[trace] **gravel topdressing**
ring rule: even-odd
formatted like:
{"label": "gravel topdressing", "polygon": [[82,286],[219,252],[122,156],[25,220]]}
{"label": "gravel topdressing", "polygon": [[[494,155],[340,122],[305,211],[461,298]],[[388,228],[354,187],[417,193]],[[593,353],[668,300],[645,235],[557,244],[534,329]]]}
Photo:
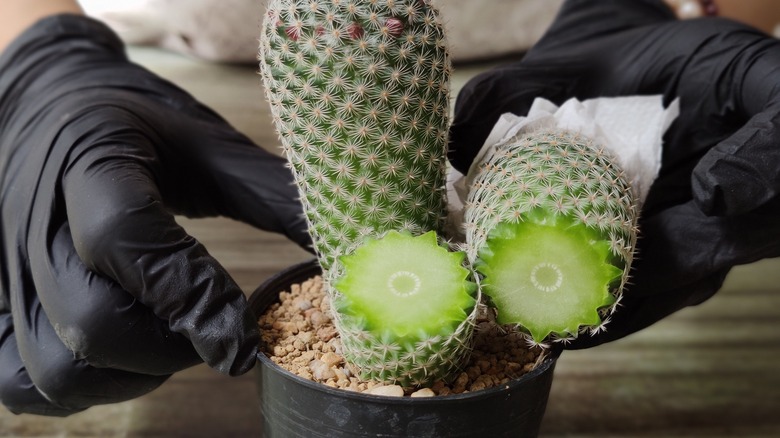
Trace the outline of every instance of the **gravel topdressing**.
{"label": "gravel topdressing", "polygon": [[522,334],[513,328],[497,325],[491,313],[485,309],[478,320],[475,332],[475,346],[469,361],[459,375],[454,376],[450,382],[438,381],[428,388],[404,389],[396,385],[389,385],[360,379],[340,354],[341,348],[339,336],[331,320],[329,302],[320,276],[316,276],[280,294],[280,301],[270,306],[258,321],[261,332],[261,350],[274,362],[283,368],[301,377],[335,388],[378,395],[424,397],[466,393],[504,385],[530,371],[544,359],[544,351],[537,347],[529,347]]}

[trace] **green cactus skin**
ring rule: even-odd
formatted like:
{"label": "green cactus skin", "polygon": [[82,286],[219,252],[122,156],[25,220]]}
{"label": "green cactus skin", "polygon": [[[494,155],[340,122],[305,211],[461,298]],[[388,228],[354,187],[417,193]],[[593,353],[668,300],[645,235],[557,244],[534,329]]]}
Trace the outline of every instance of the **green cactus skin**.
{"label": "green cactus skin", "polygon": [[340,255],[348,254],[367,236],[376,236],[391,230],[408,230],[414,234],[442,229],[446,212],[445,159],[448,136],[450,59],[437,11],[424,0],[273,0],[269,6],[260,47],[259,61],[275,124],[294,173],[310,227],[315,249],[324,270],[329,272]]}
{"label": "green cactus skin", "polygon": [[[458,368],[468,351],[475,317],[473,291],[463,285],[469,272],[462,265],[465,256],[447,253],[431,232],[443,232],[447,207],[445,186],[451,64],[438,12],[425,0],[272,0],[265,18],[259,56],[261,71],[277,130],[295,177],[313,240],[334,307],[334,321],[341,336],[344,357],[366,377],[411,386],[444,377]],[[379,270],[401,268],[413,276],[395,279],[420,278],[426,284],[418,297],[394,301],[370,279]],[[403,327],[391,323],[403,313],[419,317],[419,321],[405,320]],[[408,251],[409,247],[430,255],[427,259]],[[420,302],[430,298],[438,301],[425,305]],[[413,242],[398,246],[398,240]],[[409,234],[399,238],[397,230]],[[389,314],[379,311],[393,309]]]}
{"label": "green cactus skin", "polygon": [[472,336],[478,296],[476,284],[469,281],[471,273],[464,265],[465,253],[453,252],[438,243],[435,231],[414,237],[409,234],[392,231],[380,239],[370,239],[352,254],[340,257],[345,271],[334,286],[340,293],[333,304],[336,309],[345,359],[357,367],[363,378],[409,387],[428,385],[439,379],[446,379],[462,366],[471,350],[469,340]]}
{"label": "green cactus skin", "polygon": [[498,311],[498,322],[516,324],[529,334],[532,342],[569,341],[584,332],[593,333],[603,329],[620,300],[633,258],[637,235],[637,208],[630,186],[609,155],[586,139],[568,132],[538,132],[514,137],[480,159],[467,199],[464,216],[466,239],[465,247],[469,260],[483,277],[481,281],[484,293],[492,300]]}

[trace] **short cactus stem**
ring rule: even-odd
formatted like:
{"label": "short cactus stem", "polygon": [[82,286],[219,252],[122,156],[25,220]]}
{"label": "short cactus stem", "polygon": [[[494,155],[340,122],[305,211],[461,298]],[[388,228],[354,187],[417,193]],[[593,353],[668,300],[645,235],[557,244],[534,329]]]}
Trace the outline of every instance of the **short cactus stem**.
{"label": "short cactus stem", "polygon": [[462,366],[471,350],[470,342],[477,310],[478,294],[476,284],[469,281],[472,273],[464,266],[465,254],[460,252],[450,252],[446,245],[439,243],[433,231],[417,237],[393,231],[379,239],[370,239],[352,254],[341,257],[345,272],[334,284],[339,293],[334,302],[337,313],[336,324],[340,332],[345,357],[365,378],[408,387],[427,385],[450,376]]}
{"label": "short cactus stem", "polygon": [[519,325],[534,343],[571,340],[583,332],[602,330],[619,301],[630,270],[637,236],[637,208],[629,185],[608,154],[589,140],[567,132],[537,132],[519,136],[500,145],[480,161],[467,200],[465,215],[466,246],[469,259],[482,276],[483,291],[497,307],[499,322]]}

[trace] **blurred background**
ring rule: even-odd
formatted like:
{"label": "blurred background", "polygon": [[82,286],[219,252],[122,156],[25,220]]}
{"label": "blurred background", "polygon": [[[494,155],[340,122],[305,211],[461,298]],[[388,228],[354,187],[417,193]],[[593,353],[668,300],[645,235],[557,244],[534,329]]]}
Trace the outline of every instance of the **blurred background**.
{"label": "blurred background", "polygon": [[[701,306],[686,309],[640,333],[617,342],[584,351],[565,352],[559,362],[542,431],[542,437],[674,436],[709,437],[727,436],[780,437],[780,329],[780,260],[773,259],[733,269],[722,291]],[[187,90],[268,150],[278,152],[278,141],[271,122],[255,60],[259,30],[265,7],[264,0],[81,0],[88,13],[110,24],[129,44],[130,58]],[[225,377],[202,365],[178,374],[153,393],[139,399],[120,404],[95,407],[71,417],[60,419],[13,415],[0,407],[0,437],[261,437],[261,428],[253,372],[238,378]],[[538,39],[552,19],[563,0],[437,0],[448,26],[455,64],[453,87],[455,94],[469,78],[501,62],[518,57]],[[178,219],[229,271],[248,295],[269,276],[291,265],[309,259],[310,255],[280,237],[222,218],[200,220]],[[775,0],[718,0],[720,12],[774,33],[780,20],[780,3]],[[698,13],[690,2],[669,0],[681,15],[694,16]]]}

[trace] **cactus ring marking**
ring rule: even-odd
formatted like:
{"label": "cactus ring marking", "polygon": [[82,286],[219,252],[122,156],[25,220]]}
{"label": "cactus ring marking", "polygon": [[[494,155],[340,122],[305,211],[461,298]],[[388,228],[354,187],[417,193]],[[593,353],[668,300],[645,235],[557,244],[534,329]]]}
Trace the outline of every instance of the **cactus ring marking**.
{"label": "cactus ring marking", "polygon": [[399,271],[392,274],[388,280],[388,287],[392,293],[400,297],[406,297],[414,295],[420,291],[421,285],[421,280],[419,276],[414,273],[407,271]]}
{"label": "cactus ring marking", "polygon": [[533,285],[539,290],[546,292],[554,292],[561,287],[563,280],[563,274],[560,268],[556,265],[551,263],[544,262],[535,266],[530,273],[530,279]]}

